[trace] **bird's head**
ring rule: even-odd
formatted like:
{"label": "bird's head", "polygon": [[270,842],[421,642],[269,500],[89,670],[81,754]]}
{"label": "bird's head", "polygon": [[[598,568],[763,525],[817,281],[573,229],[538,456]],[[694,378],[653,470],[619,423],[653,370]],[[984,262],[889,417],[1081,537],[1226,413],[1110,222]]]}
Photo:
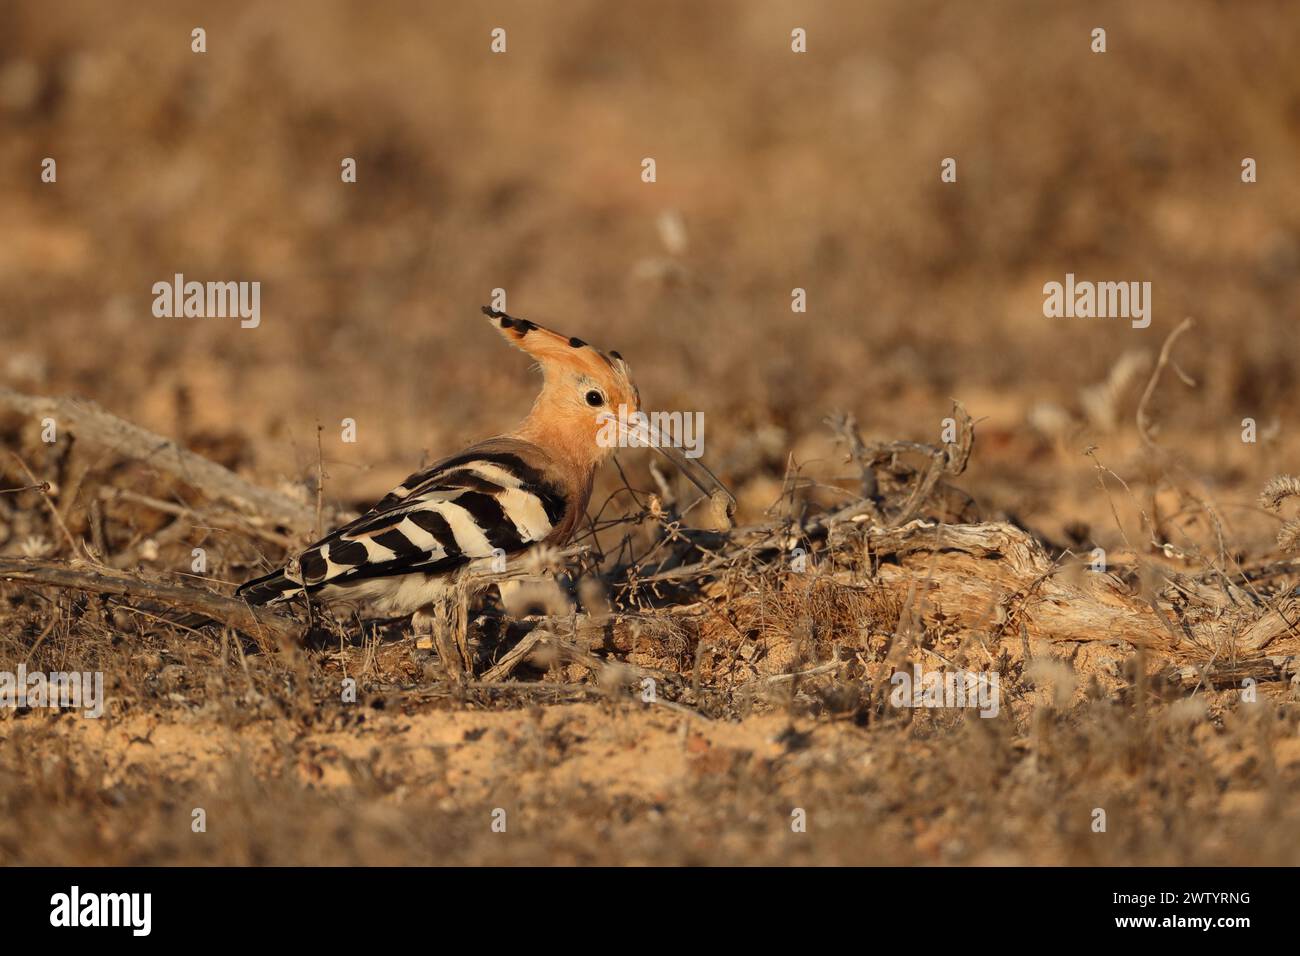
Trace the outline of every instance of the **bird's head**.
{"label": "bird's head", "polygon": [[728,516],[734,511],[734,499],[718,479],[696,458],[690,458],[655,431],[651,424],[635,413],[641,412],[640,394],[631,377],[629,365],[617,351],[604,352],[578,338],[566,336],[529,321],[484,306],[483,312],[506,340],[535,359],[543,374],[543,387],[529,415],[514,434],[559,455],[575,467],[592,471],[621,445],[654,447],[677,465],[686,477],[713,499],[715,508]]}

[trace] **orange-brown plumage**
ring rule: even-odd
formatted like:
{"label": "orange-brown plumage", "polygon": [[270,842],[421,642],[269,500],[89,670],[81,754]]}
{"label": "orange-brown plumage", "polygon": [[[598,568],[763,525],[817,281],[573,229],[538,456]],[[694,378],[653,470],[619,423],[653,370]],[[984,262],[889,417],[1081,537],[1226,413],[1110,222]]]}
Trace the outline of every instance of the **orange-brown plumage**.
{"label": "orange-brown plumage", "polygon": [[579,511],[585,510],[597,468],[613,453],[613,447],[602,446],[597,438],[601,428],[597,417],[602,411],[617,413],[621,407],[630,413],[639,410],[639,392],[631,380],[629,367],[618,353],[607,354],[576,338],[568,337],[527,320],[513,318],[485,308],[485,312],[507,341],[537,360],[543,375],[543,387],[526,418],[508,435],[546,452],[551,464],[558,467],[567,490],[574,496]]}

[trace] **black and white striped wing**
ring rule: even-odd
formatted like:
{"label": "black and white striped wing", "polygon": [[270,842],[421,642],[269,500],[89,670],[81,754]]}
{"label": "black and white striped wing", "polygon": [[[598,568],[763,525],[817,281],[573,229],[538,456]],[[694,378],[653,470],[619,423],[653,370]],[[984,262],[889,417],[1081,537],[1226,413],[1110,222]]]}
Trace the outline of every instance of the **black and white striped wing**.
{"label": "black and white striped wing", "polygon": [[345,587],[372,579],[420,573],[434,575],[453,571],[476,559],[513,554],[546,540],[561,523],[567,506],[563,494],[518,455],[506,453],[468,453],[411,476],[367,513],[335,531],[299,555],[283,573],[248,583],[238,592],[254,603],[264,603],[305,591],[311,593],[327,586]]}

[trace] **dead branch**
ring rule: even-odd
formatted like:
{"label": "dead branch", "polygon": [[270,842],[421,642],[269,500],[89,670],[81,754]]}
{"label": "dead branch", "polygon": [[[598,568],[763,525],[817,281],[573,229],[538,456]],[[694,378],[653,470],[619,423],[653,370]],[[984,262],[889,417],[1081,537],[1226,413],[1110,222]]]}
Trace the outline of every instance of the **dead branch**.
{"label": "dead branch", "polygon": [[102,568],[80,568],[57,562],[7,558],[0,558],[0,579],[39,586],[60,588],[153,602],[205,617],[231,627],[250,636],[270,635],[282,641],[300,641],[305,629],[295,622],[269,611],[253,608],[241,601],[202,589],[146,579],[125,573]]}
{"label": "dead branch", "polygon": [[481,678],[483,682],[493,682],[500,681],[506,677],[535,650],[538,644],[547,633],[539,628],[530,632],[483,674]]}
{"label": "dead branch", "polygon": [[105,448],[124,458],[144,463],[194,488],[213,500],[224,502],[244,514],[252,522],[279,524],[298,532],[310,531],[315,519],[312,509],[288,496],[254,485],[218,464],[184,449],[171,439],[160,436],[111,414],[92,401],[79,399],[29,396],[0,386],[0,408],[37,420],[53,418],[61,431],[73,434],[80,441]]}
{"label": "dead branch", "polygon": [[1273,607],[1238,636],[1236,644],[1240,650],[1255,652],[1262,651],[1275,641],[1287,635],[1294,636],[1300,635],[1300,591],[1293,591],[1279,598]]}
{"label": "dead branch", "polygon": [[1108,641],[1168,649],[1171,637],[1152,607],[1130,593],[1111,575],[1085,571],[1067,576],[1048,556],[1040,544],[1024,531],[1009,524],[943,525],[916,521],[902,528],[870,529],[868,537],[874,555],[895,559],[879,564],[877,579],[906,599],[913,592],[923,619],[936,620],[984,633],[996,630],[1013,616],[1026,627],[1030,639],[1058,642]]}
{"label": "dead branch", "polygon": [[1239,686],[1248,678],[1257,682],[1294,680],[1300,669],[1300,658],[1295,655],[1272,655],[1231,663],[1172,666],[1166,672],[1165,679],[1174,684],[1187,689],[1198,687],[1211,687],[1216,689]]}
{"label": "dead branch", "polygon": [[100,501],[124,500],[185,520],[171,524],[165,533],[154,539],[160,543],[165,537],[179,537],[195,527],[209,527],[249,534],[288,550],[293,548],[295,541],[261,522],[253,522],[243,515],[226,513],[217,509],[196,509],[166,501],[126,489],[111,487],[100,487],[99,492]]}

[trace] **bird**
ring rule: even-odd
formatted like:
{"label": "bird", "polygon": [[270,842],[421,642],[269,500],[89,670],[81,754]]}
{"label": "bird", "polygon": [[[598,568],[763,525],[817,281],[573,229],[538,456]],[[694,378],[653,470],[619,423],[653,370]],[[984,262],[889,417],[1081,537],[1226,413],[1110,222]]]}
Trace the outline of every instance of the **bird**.
{"label": "bird", "polygon": [[714,510],[727,523],[736,505],[726,486],[696,457],[689,457],[654,433],[640,415],[641,399],[627,362],[618,351],[602,351],[582,340],[487,306],[481,311],[506,341],[533,358],[542,373],[542,388],[526,417],[513,430],[477,443],[409,476],[367,511],[291,557],[281,568],[240,585],[235,595],[253,606],[276,605],[304,595],[323,602],[365,607],[388,618],[411,615],[417,627],[428,627],[467,570],[540,547],[562,547],[571,539],[585,515],[598,469],[614,452],[616,443],[608,440],[612,423],[625,443],[656,447],[714,502]]}

